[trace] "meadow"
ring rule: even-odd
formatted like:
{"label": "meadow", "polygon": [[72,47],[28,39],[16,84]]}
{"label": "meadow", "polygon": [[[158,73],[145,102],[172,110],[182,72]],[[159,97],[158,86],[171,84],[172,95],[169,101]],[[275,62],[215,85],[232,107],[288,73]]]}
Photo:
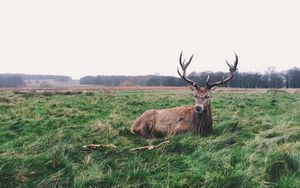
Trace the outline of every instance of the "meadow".
{"label": "meadow", "polygon": [[[85,92],[72,95],[46,93],[31,93],[15,94],[10,91],[0,91],[0,188],[11,187],[300,187],[300,93],[281,90],[266,90],[262,92],[224,92],[220,90],[213,93],[212,102],[213,121],[214,132],[206,137],[200,137],[192,133],[182,134],[154,140],[153,145],[167,140],[171,142],[158,149],[147,151],[131,151],[132,148],[148,145],[148,141],[130,133],[130,127],[134,120],[147,109],[159,109],[187,105],[193,105],[193,98],[188,90],[161,90],[120,90],[89,92]],[[94,150],[86,150],[81,146],[92,143],[97,144],[115,144],[117,148],[104,147]]]}

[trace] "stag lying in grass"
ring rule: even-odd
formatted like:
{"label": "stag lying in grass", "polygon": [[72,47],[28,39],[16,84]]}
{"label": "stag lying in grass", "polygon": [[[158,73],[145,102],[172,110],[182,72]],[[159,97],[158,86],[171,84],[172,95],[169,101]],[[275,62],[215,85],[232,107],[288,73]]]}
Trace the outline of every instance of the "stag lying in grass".
{"label": "stag lying in grass", "polygon": [[182,73],[177,69],[179,76],[184,80],[191,86],[194,96],[195,102],[195,106],[184,106],[180,107],[157,110],[148,110],[144,112],[141,116],[136,119],[131,128],[132,133],[136,134],[144,138],[148,139],[166,136],[166,135],[187,132],[192,131],[202,136],[206,135],[212,132],[212,123],[211,100],[211,89],[216,86],[223,84],[229,81],[233,78],[233,74],[237,69],[238,61],[238,57],[235,53],[235,61],[233,65],[229,64],[226,60],[226,62],[229,67],[229,76],[225,79],[212,83],[210,83],[210,77],[207,78],[206,86],[201,87],[194,81],[190,79],[186,76],[186,70],[193,58],[192,55],[188,62],[182,61],[182,52],[179,57],[179,61],[182,71]]}

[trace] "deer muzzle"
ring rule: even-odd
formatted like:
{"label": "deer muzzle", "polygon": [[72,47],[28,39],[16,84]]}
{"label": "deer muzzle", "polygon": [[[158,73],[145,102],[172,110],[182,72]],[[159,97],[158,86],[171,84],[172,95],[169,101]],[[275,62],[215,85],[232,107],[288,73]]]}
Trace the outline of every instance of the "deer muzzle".
{"label": "deer muzzle", "polygon": [[203,106],[199,105],[196,105],[195,108],[196,113],[202,113],[203,111]]}

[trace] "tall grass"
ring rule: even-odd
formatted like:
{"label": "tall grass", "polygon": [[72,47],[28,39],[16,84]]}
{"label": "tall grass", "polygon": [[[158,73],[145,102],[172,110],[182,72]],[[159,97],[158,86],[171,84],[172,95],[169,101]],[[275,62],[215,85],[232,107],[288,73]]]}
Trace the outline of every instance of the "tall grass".
{"label": "tall grass", "polygon": [[[139,152],[131,152],[130,148],[148,145],[147,141],[131,134],[130,127],[136,117],[148,109],[158,109],[193,104],[193,100],[187,91],[115,91],[103,93],[70,95],[54,95],[50,96],[39,94],[16,95],[9,92],[0,92],[0,187],[300,187],[300,172],[299,168],[300,154],[300,94],[270,92],[266,93],[215,93],[212,100],[212,107],[214,123],[214,131],[211,135],[204,137],[199,137],[191,133],[169,136],[163,139],[153,140],[154,144],[167,140],[172,141],[158,150]],[[82,150],[82,146],[89,143],[115,144],[117,148],[103,148],[93,151]]]}

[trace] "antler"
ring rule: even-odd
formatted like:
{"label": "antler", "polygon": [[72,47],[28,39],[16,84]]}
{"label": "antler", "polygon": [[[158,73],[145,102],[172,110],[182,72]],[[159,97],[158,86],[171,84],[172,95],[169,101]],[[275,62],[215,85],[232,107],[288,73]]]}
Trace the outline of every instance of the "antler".
{"label": "antler", "polygon": [[179,68],[177,68],[177,71],[180,77],[193,86],[193,87],[198,88],[198,86],[196,82],[188,78],[187,78],[186,74],[186,70],[189,65],[191,62],[193,58],[193,55],[192,55],[187,63],[185,63],[185,59],[186,60],[185,58],[183,62],[182,59],[182,51],[179,58],[179,62],[183,73],[181,74],[179,70]]}
{"label": "antler", "polygon": [[211,89],[212,87],[220,85],[225,83],[229,81],[233,78],[233,74],[237,69],[238,61],[238,57],[236,53],[235,52],[235,57],[236,59],[233,65],[228,63],[226,59],[226,62],[229,67],[229,77],[225,78],[227,79],[221,79],[223,80],[219,81],[209,84],[210,76],[208,75],[206,84],[206,88]]}

